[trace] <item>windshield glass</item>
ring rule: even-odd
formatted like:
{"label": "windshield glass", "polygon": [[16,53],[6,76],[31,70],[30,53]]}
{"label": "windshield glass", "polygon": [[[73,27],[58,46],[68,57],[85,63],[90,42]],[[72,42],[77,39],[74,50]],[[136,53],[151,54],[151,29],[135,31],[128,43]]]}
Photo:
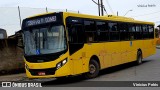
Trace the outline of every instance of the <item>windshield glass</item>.
{"label": "windshield glass", "polygon": [[47,27],[41,28],[33,28],[29,30],[25,31],[24,32],[25,49],[25,55],[32,55],[49,54],[59,52],[66,50],[67,47],[66,46],[65,36],[64,31],[64,27],[61,25],[57,26],[52,26],[51,28]]}

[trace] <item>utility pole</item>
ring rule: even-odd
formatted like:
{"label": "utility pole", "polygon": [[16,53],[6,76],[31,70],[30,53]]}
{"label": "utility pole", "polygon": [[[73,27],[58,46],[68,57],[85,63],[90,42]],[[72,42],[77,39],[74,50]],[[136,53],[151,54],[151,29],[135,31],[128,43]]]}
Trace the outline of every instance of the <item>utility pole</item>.
{"label": "utility pole", "polygon": [[20,23],[20,28],[22,24],[21,17],[20,7],[18,5],[18,10]]}
{"label": "utility pole", "polygon": [[48,13],[48,8],[46,6],[46,13]]}
{"label": "utility pole", "polygon": [[101,5],[101,16],[105,15],[104,14],[103,7],[103,0],[99,0],[101,1],[100,7]]}
{"label": "utility pole", "polygon": [[104,14],[104,9],[107,14],[107,12],[103,4],[103,0],[98,0],[98,4],[96,1],[92,0],[94,3],[98,5],[98,10],[99,16],[103,16]]}
{"label": "utility pole", "polygon": [[98,8],[99,16],[101,16],[100,7],[100,0],[98,0]]}

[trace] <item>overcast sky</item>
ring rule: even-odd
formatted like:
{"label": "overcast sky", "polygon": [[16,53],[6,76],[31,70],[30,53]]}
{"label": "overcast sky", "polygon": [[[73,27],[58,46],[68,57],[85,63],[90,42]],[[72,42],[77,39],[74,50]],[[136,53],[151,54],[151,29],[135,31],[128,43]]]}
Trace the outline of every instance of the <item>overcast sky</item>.
{"label": "overcast sky", "polygon": [[[73,11],[80,11],[80,13],[96,15],[98,15],[97,7],[98,6],[91,1],[93,0],[0,0],[0,7],[1,13],[2,13],[0,19],[0,20],[4,22],[0,22],[0,28],[3,28],[7,30],[9,36],[10,35],[14,34],[15,31],[20,30],[19,20],[12,20],[12,18],[18,18],[17,11],[12,10],[12,15],[3,15],[4,12],[5,13],[9,13],[9,9],[12,9],[12,7],[16,7],[18,6],[22,7],[39,8],[46,8],[47,7],[51,9],[57,9],[62,10],[67,9]],[[117,10],[120,16],[124,16],[126,14],[127,17],[131,17],[140,20],[155,22],[157,26],[158,25],[160,24],[160,0],[103,0],[108,14],[115,14],[116,16]],[[31,14],[29,10],[24,10],[22,11],[24,16],[22,19],[26,17],[25,16],[24,14],[26,14],[26,16],[40,13],[45,12],[45,9],[43,11],[38,9],[36,11],[32,11],[32,13]],[[7,19],[4,20],[4,16],[6,18],[10,17],[10,21]],[[9,23],[11,21],[15,21],[13,25],[13,23]],[[9,26],[7,28],[7,22]],[[128,12],[129,10],[133,10],[129,12]],[[6,10],[3,8],[7,8]],[[98,0],[94,0],[96,1]]]}

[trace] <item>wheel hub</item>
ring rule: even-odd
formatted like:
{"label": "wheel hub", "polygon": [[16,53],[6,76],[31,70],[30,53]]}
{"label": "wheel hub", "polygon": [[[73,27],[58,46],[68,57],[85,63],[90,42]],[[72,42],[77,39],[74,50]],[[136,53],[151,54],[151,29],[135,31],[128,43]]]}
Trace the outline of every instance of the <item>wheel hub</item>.
{"label": "wheel hub", "polygon": [[90,67],[90,72],[91,74],[95,73],[96,69],[95,65],[92,64],[88,67]]}
{"label": "wheel hub", "polygon": [[142,59],[140,55],[138,58],[138,63],[142,63]]}

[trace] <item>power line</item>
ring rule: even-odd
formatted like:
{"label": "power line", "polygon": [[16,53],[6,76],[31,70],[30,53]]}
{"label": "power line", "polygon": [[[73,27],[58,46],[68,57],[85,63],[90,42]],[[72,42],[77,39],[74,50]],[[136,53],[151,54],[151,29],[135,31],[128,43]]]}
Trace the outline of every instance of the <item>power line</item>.
{"label": "power line", "polygon": [[160,16],[156,16],[158,17],[155,17],[147,19],[148,20],[159,18],[160,18]]}
{"label": "power line", "polygon": [[100,7],[101,9],[100,4],[100,0],[98,0],[98,3],[96,1],[92,0],[96,5],[98,5],[98,12],[100,17],[101,14]]}
{"label": "power line", "polygon": [[139,15],[135,16],[130,16],[133,17],[140,17],[149,15],[153,14],[160,13],[160,11],[155,11],[157,12],[154,12],[146,14]]}
{"label": "power line", "polygon": [[108,5],[110,10],[112,13],[113,15],[114,13],[114,12],[108,0],[106,0],[107,4]]}
{"label": "power line", "polygon": [[101,0],[101,4],[100,2],[101,6],[101,11],[103,17],[104,14],[104,10],[108,16],[108,14],[107,11],[103,3],[103,0]]}
{"label": "power line", "polygon": [[108,15],[107,11],[104,5],[103,5],[105,13]]}

